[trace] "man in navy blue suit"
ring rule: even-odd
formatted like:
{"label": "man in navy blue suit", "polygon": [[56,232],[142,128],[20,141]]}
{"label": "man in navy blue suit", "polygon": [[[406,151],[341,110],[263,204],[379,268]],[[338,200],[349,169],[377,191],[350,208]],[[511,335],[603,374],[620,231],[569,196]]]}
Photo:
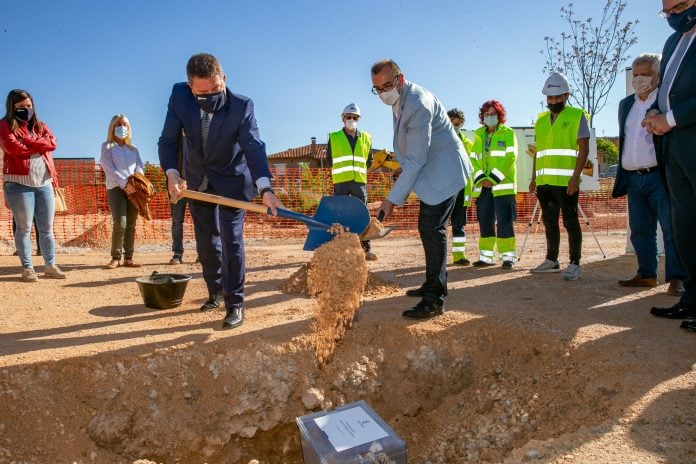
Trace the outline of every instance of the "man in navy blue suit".
{"label": "man in navy blue suit", "polygon": [[696,66],[696,0],[662,0],[662,14],[675,31],[667,40],[664,47],[660,72],[660,85],[656,103],[642,123],[649,133],[656,135],[655,144],[658,163],[664,167],[672,207],[673,229],[674,240],[683,265],[686,270],[685,292],[677,304],[665,308],[655,307],[650,310],[654,316],[675,319],[689,319],[682,323],[682,327],[696,332],[696,242],[693,237],[696,226],[696,159]]}
{"label": "man in navy blue suit", "polygon": [[[277,207],[283,206],[270,187],[271,174],[268,167],[265,145],[260,138],[251,99],[231,92],[225,82],[226,78],[219,62],[212,54],[200,53],[191,57],[187,64],[187,82],[177,83],[173,87],[159,144],[160,165],[167,175],[169,192],[172,198],[178,198],[183,187],[249,202],[257,193],[275,216]],[[206,311],[219,307],[223,298],[226,310],[222,328],[235,328],[243,323],[244,305],[245,258],[243,236],[245,210],[190,200],[189,205],[194,227],[197,249],[209,295],[201,310]],[[183,166],[183,177],[178,170],[177,157],[182,134],[186,145]]]}

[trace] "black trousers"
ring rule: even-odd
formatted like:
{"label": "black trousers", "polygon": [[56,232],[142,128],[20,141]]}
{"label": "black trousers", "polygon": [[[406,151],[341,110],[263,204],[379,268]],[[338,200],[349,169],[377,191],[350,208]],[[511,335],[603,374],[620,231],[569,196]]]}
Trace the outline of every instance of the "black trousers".
{"label": "black trousers", "polygon": [[465,189],[462,189],[457,196],[454,205],[450,220],[452,229],[452,233],[454,237],[466,237],[465,227],[467,223],[467,211],[468,207],[464,205]]}
{"label": "black trousers", "polygon": [[[687,275],[684,284],[686,291],[679,301],[685,305],[696,307],[696,241],[693,236],[696,229],[696,166],[691,159],[681,159],[669,152],[666,157],[666,176],[671,204],[673,237],[679,257]],[[684,147],[685,155],[694,156],[693,147],[689,148]]]}
{"label": "black trousers", "polygon": [[546,259],[557,261],[559,254],[560,237],[559,220],[559,212],[563,213],[563,223],[568,235],[569,245],[570,263],[579,265],[581,257],[582,239],[582,233],[578,217],[578,205],[579,191],[572,195],[566,194],[567,187],[546,185],[537,186],[537,197],[542,210],[542,218],[545,228],[547,247]]}
{"label": "black trousers", "polygon": [[425,255],[426,265],[426,280],[422,288],[424,292],[424,299],[431,301],[443,301],[447,285],[446,263],[447,259],[447,238],[446,225],[455,204],[456,194],[450,198],[436,205],[429,205],[421,201],[418,220],[418,228]]}
{"label": "black trousers", "polygon": [[[334,195],[343,195],[352,196],[360,200],[365,203],[367,203],[367,193],[366,184],[363,184],[352,181],[351,181],[334,184]],[[361,241],[362,248],[367,252],[371,251],[370,241]]]}

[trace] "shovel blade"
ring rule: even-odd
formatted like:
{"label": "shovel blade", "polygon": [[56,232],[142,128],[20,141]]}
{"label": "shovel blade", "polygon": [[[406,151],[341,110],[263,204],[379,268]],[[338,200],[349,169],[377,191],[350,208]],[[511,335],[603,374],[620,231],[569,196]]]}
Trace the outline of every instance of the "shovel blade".
{"label": "shovel blade", "polygon": [[[322,198],[313,219],[320,222],[332,225],[339,224],[348,231],[358,234],[366,228],[370,221],[370,215],[366,205],[361,201],[354,197],[340,195],[342,196],[328,196]],[[311,228],[304,245],[303,249],[307,251],[312,251],[323,244],[328,242],[333,239],[334,235],[325,230]]]}

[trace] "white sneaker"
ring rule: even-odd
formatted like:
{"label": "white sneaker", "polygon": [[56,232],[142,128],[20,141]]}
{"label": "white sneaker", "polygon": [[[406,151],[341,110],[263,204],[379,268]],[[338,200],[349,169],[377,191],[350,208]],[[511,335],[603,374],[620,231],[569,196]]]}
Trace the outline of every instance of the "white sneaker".
{"label": "white sneaker", "polygon": [[553,273],[560,272],[560,265],[558,261],[554,261],[547,259],[538,266],[529,272],[536,273]]}
{"label": "white sneaker", "polygon": [[563,280],[571,281],[579,279],[581,276],[581,270],[579,265],[574,264],[570,264],[563,273]]}
{"label": "white sneaker", "polygon": [[36,282],[39,280],[38,277],[33,268],[24,268],[21,275],[21,279],[26,282]]}
{"label": "white sneaker", "polygon": [[66,275],[56,264],[48,266],[47,264],[44,269],[45,277],[57,279],[66,279]]}

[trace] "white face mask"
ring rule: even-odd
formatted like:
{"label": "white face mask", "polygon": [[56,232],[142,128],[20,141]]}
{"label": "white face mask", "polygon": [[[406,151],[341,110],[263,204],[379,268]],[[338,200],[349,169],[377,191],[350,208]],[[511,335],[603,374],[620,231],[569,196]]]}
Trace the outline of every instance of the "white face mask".
{"label": "white face mask", "polygon": [[388,91],[380,93],[379,97],[382,101],[384,103],[390,106],[394,106],[399,100],[400,95],[398,90],[395,86],[394,88]]}
{"label": "white face mask", "polygon": [[129,132],[127,127],[122,125],[121,125],[114,127],[114,135],[120,139],[124,139],[127,138]]}
{"label": "white face mask", "polygon": [[648,93],[652,90],[652,82],[653,78],[649,76],[636,76],[632,78],[632,86],[635,91],[639,94],[644,94]]}
{"label": "white face mask", "polygon": [[498,116],[496,115],[486,115],[488,116],[484,116],[483,121],[485,125],[491,128],[497,127],[498,123]]}
{"label": "white face mask", "polygon": [[346,120],[344,123],[344,124],[347,129],[352,131],[357,129],[358,125],[358,121],[354,120]]}

